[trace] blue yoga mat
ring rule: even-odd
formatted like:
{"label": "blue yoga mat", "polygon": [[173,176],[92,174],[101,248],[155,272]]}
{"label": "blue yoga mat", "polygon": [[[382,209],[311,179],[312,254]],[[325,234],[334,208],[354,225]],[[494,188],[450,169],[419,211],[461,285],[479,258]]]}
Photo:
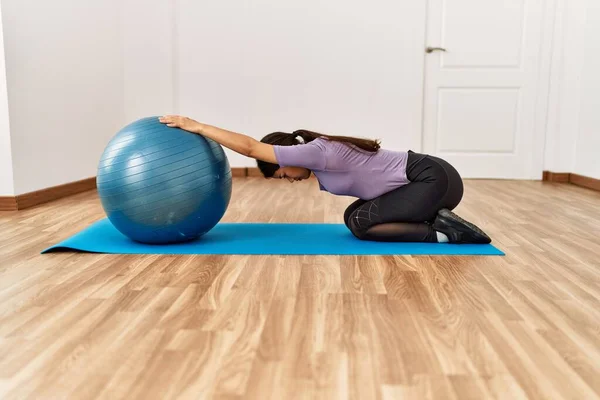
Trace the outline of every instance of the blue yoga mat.
{"label": "blue yoga mat", "polygon": [[157,254],[264,255],[505,255],[492,245],[462,245],[427,243],[390,243],[363,241],[356,239],[343,224],[240,223],[221,223],[205,235],[196,241],[178,244],[164,245],[148,245],[134,242],[115,229],[107,218],[93,224],[81,232],[41,252],[74,251],[120,254]]}

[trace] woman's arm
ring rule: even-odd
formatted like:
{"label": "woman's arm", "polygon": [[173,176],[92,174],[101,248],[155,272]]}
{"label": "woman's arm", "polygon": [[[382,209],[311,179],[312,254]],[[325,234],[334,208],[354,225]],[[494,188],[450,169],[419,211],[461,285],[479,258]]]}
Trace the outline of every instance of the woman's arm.
{"label": "woman's arm", "polygon": [[176,127],[194,133],[199,134],[215,141],[225,147],[245,156],[270,163],[277,164],[277,160],[275,154],[273,146],[256,140],[246,135],[229,131],[209,125],[203,124],[186,117],[171,115],[160,117],[159,121],[170,127]]}

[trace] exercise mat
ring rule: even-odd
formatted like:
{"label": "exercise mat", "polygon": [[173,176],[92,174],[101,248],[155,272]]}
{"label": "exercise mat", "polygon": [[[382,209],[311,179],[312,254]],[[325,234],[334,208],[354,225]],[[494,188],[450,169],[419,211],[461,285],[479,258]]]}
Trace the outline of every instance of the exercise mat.
{"label": "exercise mat", "polygon": [[455,255],[500,256],[505,254],[492,245],[477,245],[429,243],[395,243],[362,241],[355,238],[343,224],[301,223],[220,223],[199,239],[190,242],[164,245],[151,245],[139,243],[131,240],[119,232],[107,219],[103,219],[71,237],[43,251],[42,253],[66,251],[120,254],[195,254],[218,255]]}

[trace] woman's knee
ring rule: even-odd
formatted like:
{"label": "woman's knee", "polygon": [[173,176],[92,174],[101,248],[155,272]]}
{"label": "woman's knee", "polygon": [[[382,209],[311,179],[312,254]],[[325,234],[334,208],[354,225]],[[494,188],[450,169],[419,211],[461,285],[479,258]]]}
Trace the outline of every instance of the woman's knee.
{"label": "woman's knee", "polygon": [[344,219],[345,225],[349,228],[350,228],[349,223],[352,213],[365,203],[366,201],[358,199],[347,207],[344,213]]}
{"label": "woman's knee", "polygon": [[352,211],[348,217],[346,225],[354,236],[359,239],[364,240],[366,236],[369,229],[377,223],[375,222],[365,216],[365,211],[359,208]]}
{"label": "woman's knee", "polygon": [[367,229],[365,229],[361,227],[356,224],[355,219],[350,219],[348,225],[348,227],[352,234],[357,238],[361,240],[363,240],[366,235]]}

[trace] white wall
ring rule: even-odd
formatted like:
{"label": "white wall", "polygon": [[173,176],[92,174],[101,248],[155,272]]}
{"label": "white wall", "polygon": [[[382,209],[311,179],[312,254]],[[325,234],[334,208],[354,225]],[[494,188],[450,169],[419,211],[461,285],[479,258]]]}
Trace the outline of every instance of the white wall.
{"label": "white wall", "polygon": [[[132,22],[126,26],[125,91],[127,120],[168,112],[185,114],[210,124],[245,133],[257,138],[276,130],[290,131],[302,128],[337,134],[382,138],[385,148],[421,150],[422,95],[425,24],[425,3],[408,0],[379,0],[372,2],[353,0],[294,0],[212,1],[126,0],[126,18]],[[254,161],[227,151],[232,167],[253,166]]]}
{"label": "white wall", "polygon": [[108,140],[124,124],[123,61],[119,0],[60,0],[50,1],[28,0],[1,0],[3,21],[10,114],[15,192],[19,194],[95,176],[98,159]]}
{"label": "white wall", "polygon": [[600,179],[600,111],[600,79],[597,74],[600,68],[600,4],[597,0],[559,0],[555,27],[553,67],[550,93],[546,145],[545,169],[554,172],[571,172]]}
{"label": "white wall", "polygon": [[579,102],[581,90],[581,74],[583,63],[584,50],[582,44],[584,40],[584,30],[586,15],[586,0],[558,0],[557,5],[553,45],[553,57],[549,96],[548,119],[546,130],[546,141],[544,169],[554,172],[572,172],[574,161],[579,119]]}
{"label": "white wall", "polygon": [[4,48],[4,42],[2,28],[2,12],[0,6],[0,196],[10,196],[14,195],[14,189],[12,163],[12,158],[10,134],[9,113],[6,80]]}
{"label": "white wall", "polygon": [[584,50],[584,60],[581,78],[581,90],[579,124],[579,131],[577,138],[573,172],[582,175],[600,179],[600,56],[600,2],[596,0],[588,0],[586,13],[587,19],[585,25],[583,46]]}
{"label": "white wall", "polygon": [[122,0],[122,18],[124,49],[124,74],[125,118],[127,123],[144,117],[174,113],[174,79],[173,72],[174,62],[173,34],[175,27],[173,23],[173,5],[176,1],[168,0]]}

